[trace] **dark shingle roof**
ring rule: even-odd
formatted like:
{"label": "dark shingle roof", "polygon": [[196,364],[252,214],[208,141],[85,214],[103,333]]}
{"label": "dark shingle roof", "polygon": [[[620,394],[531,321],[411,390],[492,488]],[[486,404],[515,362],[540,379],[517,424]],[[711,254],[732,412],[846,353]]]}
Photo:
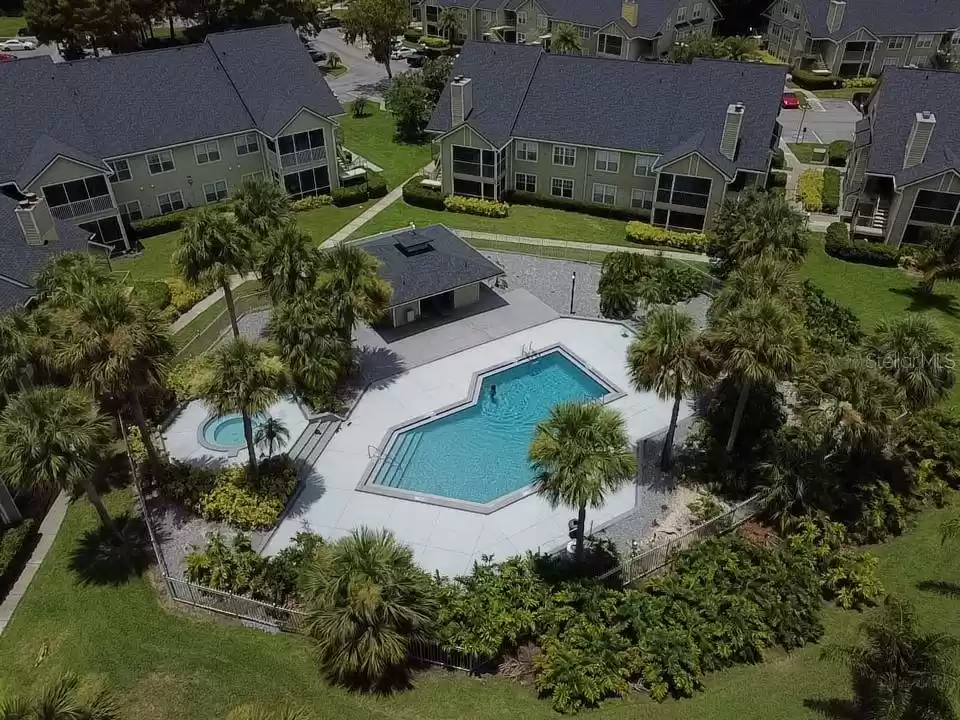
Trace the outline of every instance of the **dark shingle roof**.
{"label": "dark shingle roof", "polygon": [[939,32],[960,28],[960,3],[956,0],[847,0],[841,25],[836,32],[830,32],[826,22],[831,0],[803,0],[812,35],[817,38],[823,37],[842,38],[864,27],[879,36],[904,35]]}
{"label": "dark shingle roof", "polygon": [[[433,225],[423,228],[415,228],[382,234],[360,242],[360,246],[381,261],[379,273],[392,287],[391,305],[394,306],[435,295],[466,285],[501,275],[503,271],[443,225]],[[400,244],[415,245],[428,242],[430,249],[420,252],[402,252]]]}
{"label": "dark shingle roof", "polygon": [[[454,65],[454,74],[472,78],[474,109],[466,122],[494,144],[502,145],[510,136],[665,155],[696,150],[731,177],[735,169],[765,171],[768,167],[770,143],[775,126],[786,70],[784,66],[697,59],[692,65],[628,61],[592,57],[545,54],[537,47],[468,42]],[[738,156],[733,164],[719,153],[719,144],[728,106],[739,101],[745,105]],[[428,128],[442,133],[452,129],[449,87],[444,90]]]}

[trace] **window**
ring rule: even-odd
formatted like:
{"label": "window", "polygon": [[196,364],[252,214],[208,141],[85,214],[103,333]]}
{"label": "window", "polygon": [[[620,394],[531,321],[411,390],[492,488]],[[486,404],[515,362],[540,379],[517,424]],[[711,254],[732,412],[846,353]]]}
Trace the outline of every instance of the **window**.
{"label": "window", "polygon": [[570,166],[574,166],[576,163],[576,148],[562,145],[553,145],[553,165]]}
{"label": "window", "polygon": [[595,158],[595,170],[614,173],[619,172],[619,152],[613,151],[597,150]]}
{"label": "window", "polygon": [[958,221],[957,216],[960,209],[960,195],[956,194],[926,190],[919,190],[910,217],[911,221],[944,225],[955,225]]}
{"label": "window", "polygon": [[678,205],[700,208],[707,208],[711,184],[709,179],[696,177],[661,173],[659,177],[657,196],[658,203]]}
{"label": "window", "polygon": [[923,66],[925,59],[923,56],[912,56],[910,60],[909,64],[918,68]]}
{"label": "window", "polygon": [[537,24],[538,30],[543,31],[547,31],[549,26],[549,18],[544,15],[538,15],[537,20]]}
{"label": "window", "polygon": [[176,190],[170,192],[161,194],[157,196],[157,200],[159,211],[162,214],[183,210],[185,206],[182,195],[181,190]]}
{"label": "window", "polygon": [[927,49],[933,47],[934,39],[934,35],[918,35],[914,47],[917,49]]}
{"label": "window", "polygon": [[483,183],[476,180],[468,180],[460,178],[454,178],[453,185],[454,194],[462,196],[483,198]]}
{"label": "window", "polygon": [[220,160],[220,155],[219,142],[215,140],[194,145],[195,155],[197,164],[205,164],[209,162],[215,162]]}
{"label": "window", "polygon": [[676,22],[681,23],[686,21],[687,11],[687,6],[679,6],[677,12],[677,18]]}
{"label": "window", "polygon": [[527,25],[527,11],[518,11],[516,14],[516,20],[518,25]]}
{"label": "window", "polygon": [[581,40],[588,41],[591,37],[593,33],[592,29],[588,27],[584,26],[579,26],[579,35]]}
{"label": "window", "polygon": [[278,140],[280,155],[289,155],[295,152],[300,152],[315,149],[324,148],[324,139],[322,130],[318,129],[305,132],[282,136]]}
{"label": "window", "polygon": [[700,19],[702,16],[702,3],[698,2],[694,4],[692,12],[692,19]]}
{"label": "window", "polygon": [[96,235],[96,241],[103,244],[114,245],[121,245],[124,241],[119,221],[116,216],[113,216],[79,224],[80,227],[87,231]]}
{"label": "window", "polygon": [[895,57],[886,57],[883,61],[882,66],[885,67],[896,66],[900,63],[899,58]]}
{"label": "window", "polygon": [[638,209],[648,210],[652,209],[653,199],[653,192],[654,191],[634,188],[631,192],[631,208]]}
{"label": "window", "polygon": [[800,4],[795,4],[793,7],[793,11],[792,16],[794,20],[799,20],[801,16],[801,8]]}
{"label": "window", "polygon": [[558,197],[573,199],[574,183],[573,179],[558,178],[551,178],[551,195]]}
{"label": "window", "polygon": [[517,35],[517,42],[518,44],[522,44],[526,42],[526,34],[523,32],[518,32]]}
{"label": "window", "polygon": [[83,202],[109,195],[107,183],[102,175],[98,175],[65,183],[42,187],[42,191],[47,203],[52,208],[73,203],[85,203],[83,205],[75,206],[75,211],[69,215],[88,214],[112,207],[112,202],[107,202],[107,206],[103,206],[104,201],[95,204]]}
{"label": "window", "polygon": [[891,50],[898,50],[903,48],[905,44],[906,38],[902,36],[895,37],[891,37],[887,39],[887,48]]}
{"label": "window", "polygon": [[611,205],[615,204],[617,187],[613,185],[595,183],[593,186],[592,201],[596,203]]}
{"label": "window", "polygon": [[781,7],[781,14],[785,17],[789,16],[790,12],[790,4],[788,0],[783,0]]}
{"label": "window", "polygon": [[146,158],[149,172],[151,175],[155,175],[167,172],[173,171],[175,167],[172,155],[169,151],[162,151],[160,152],[147,154]]}
{"label": "window", "polygon": [[121,160],[109,161],[108,164],[112,168],[113,174],[110,179],[114,182],[124,182],[132,179],[132,174],[130,169],[128,160],[122,158]]}
{"label": "window", "polygon": [[244,135],[235,137],[235,142],[236,152],[238,156],[257,153],[259,152],[259,147],[258,138],[256,133],[248,133]]}
{"label": "window", "polygon": [[622,48],[622,38],[618,36],[602,34],[598,34],[598,48],[597,53],[602,54],[620,56]]}
{"label": "window", "polygon": [[263,171],[256,171],[251,173],[245,174],[240,177],[242,182],[250,180],[262,180],[264,176]]}
{"label": "window", "polygon": [[538,144],[534,142],[524,141],[516,141],[515,152],[515,159],[520,160],[535,162],[538,160]]}
{"label": "window", "polygon": [[310,196],[329,194],[330,186],[328,170],[327,166],[323,166],[285,175],[283,179],[285,188],[289,196],[295,199]]}
{"label": "window", "polygon": [[515,178],[515,186],[516,190],[531,193],[536,193],[536,176],[532,174],[520,173],[516,173]]}
{"label": "window", "polygon": [[951,45],[955,47],[960,46],[960,32],[955,32],[951,38]]}
{"label": "window", "polygon": [[141,206],[138,200],[128,202],[119,204],[118,207],[120,216],[125,222],[130,223],[144,219]]}
{"label": "window", "polygon": [[484,24],[489,24],[491,21],[491,12],[487,10],[481,11],[481,19]]}
{"label": "window", "polygon": [[214,203],[226,199],[228,195],[227,185],[225,180],[219,180],[212,183],[208,183],[203,185],[204,198],[207,203]]}
{"label": "window", "polygon": [[482,150],[458,146],[453,146],[453,173],[466,176],[494,178],[495,174],[495,163],[496,153],[490,150]]}
{"label": "window", "polygon": [[653,167],[660,156],[642,155],[637,155],[635,158],[635,162],[634,175],[639,176],[650,176],[654,174]]}

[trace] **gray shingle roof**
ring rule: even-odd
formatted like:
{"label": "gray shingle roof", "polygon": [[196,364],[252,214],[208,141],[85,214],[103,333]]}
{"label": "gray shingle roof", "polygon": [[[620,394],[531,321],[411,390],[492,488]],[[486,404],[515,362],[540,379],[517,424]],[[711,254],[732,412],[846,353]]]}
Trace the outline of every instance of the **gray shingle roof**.
{"label": "gray shingle roof", "polygon": [[[466,122],[494,144],[502,145],[510,136],[665,155],[698,151],[730,176],[735,169],[766,171],[786,70],[783,66],[700,59],[691,64],[643,62],[543,53],[538,47],[468,42],[454,65],[454,74],[469,76],[473,82],[474,109]],[[719,153],[719,144],[728,105],[738,102],[745,104],[739,152],[733,164]],[[443,93],[427,129],[444,133],[451,129],[449,86]]]}
{"label": "gray shingle roof", "polygon": [[803,0],[812,35],[816,38],[829,37],[836,39],[844,37],[864,27],[879,36],[908,35],[929,32],[940,32],[960,28],[960,3],[955,0],[847,0],[841,25],[836,32],[831,33],[827,25],[827,17],[831,0]]}
{"label": "gray shingle roof", "polygon": [[[960,73],[891,67],[884,70],[879,88],[871,98],[872,116],[871,146],[867,172],[895,176],[898,186],[951,169],[960,170],[960,118],[957,114],[957,106],[960,99]],[[937,121],[923,163],[906,170],[902,168],[907,145],[917,112],[930,111],[934,113]]]}
{"label": "gray shingle roof", "polygon": [[[379,272],[382,278],[392,285],[391,307],[438,294],[460,287],[501,275],[503,271],[443,225],[432,225],[427,227],[410,229],[381,234],[360,242],[360,246],[380,260],[381,265]],[[398,246],[402,243],[429,243],[430,249],[422,252],[404,253]]]}

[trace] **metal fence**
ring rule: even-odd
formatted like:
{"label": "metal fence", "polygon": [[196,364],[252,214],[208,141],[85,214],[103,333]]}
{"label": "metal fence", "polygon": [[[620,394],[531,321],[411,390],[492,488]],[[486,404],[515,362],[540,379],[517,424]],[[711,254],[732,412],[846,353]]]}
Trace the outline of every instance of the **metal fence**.
{"label": "metal fence", "polygon": [[[214,346],[223,334],[227,332],[230,327],[230,317],[228,312],[225,308],[200,330],[194,334],[183,339],[176,337],[177,342],[180,346],[174,360],[184,360],[205,353]],[[270,300],[265,290],[237,296],[234,301],[238,321],[247,314],[270,308]]]}

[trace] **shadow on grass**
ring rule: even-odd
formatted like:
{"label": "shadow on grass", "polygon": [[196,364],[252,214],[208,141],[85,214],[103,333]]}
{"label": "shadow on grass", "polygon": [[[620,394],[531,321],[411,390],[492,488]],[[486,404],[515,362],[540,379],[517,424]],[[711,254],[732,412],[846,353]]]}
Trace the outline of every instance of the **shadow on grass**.
{"label": "shadow on grass", "polygon": [[146,527],[141,518],[125,514],[115,517],[115,522],[123,538],[122,542],[110,531],[100,526],[85,533],[79,540],[70,557],[70,567],[77,575],[82,585],[118,586],[142,575],[153,562],[155,558]]}
{"label": "shadow on grass", "polygon": [[910,299],[910,305],[905,309],[909,312],[923,312],[929,310],[934,310],[955,317],[960,317],[960,300],[954,295],[943,293],[924,293],[917,286],[905,288],[891,288],[890,292]]}
{"label": "shadow on grass", "polygon": [[803,705],[807,708],[815,712],[822,717],[832,720],[856,720],[860,717],[856,711],[856,707],[852,701],[837,698],[827,699],[816,698],[803,700]]}
{"label": "shadow on grass", "polygon": [[960,599],[960,584],[951,581],[933,580],[924,580],[916,583],[916,588],[923,592],[929,592],[943,596],[956,599]]}

